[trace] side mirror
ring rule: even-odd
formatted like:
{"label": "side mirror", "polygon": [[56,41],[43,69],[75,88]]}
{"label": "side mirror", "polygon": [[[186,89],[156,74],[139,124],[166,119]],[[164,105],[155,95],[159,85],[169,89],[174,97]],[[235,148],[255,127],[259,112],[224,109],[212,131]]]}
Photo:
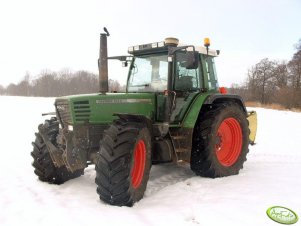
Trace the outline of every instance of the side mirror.
{"label": "side mirror", "polygon": [[185,53],[186,61],[186,66],[185,64],[186,69],[197,69],[199,64],[199,57],[198,52],[193,51],[189,51]]}

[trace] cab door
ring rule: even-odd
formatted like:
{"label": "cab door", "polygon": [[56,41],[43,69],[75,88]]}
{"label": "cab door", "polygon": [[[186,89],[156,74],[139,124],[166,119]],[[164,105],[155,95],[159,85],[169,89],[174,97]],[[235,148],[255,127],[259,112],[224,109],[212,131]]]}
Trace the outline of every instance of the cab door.
{"label": "cab door", "polygon": [[[202,71],[202,67],[200,62],[198,68],[194,69],[187,69],[186,65],[186,61],[187,57],[185,52],[178,52],[175,56],[174,66],[173,71],[174,78],[173,83],[173,90],[176,94],[175,101],[175,105],[172,112],[171,117],[171,123],[176,123],[174,124],[180,123],[183,119],[190,105],[194,99],[200,92],[203,87]],[[200,60],[200,56],[198,54],[198,60]]]}

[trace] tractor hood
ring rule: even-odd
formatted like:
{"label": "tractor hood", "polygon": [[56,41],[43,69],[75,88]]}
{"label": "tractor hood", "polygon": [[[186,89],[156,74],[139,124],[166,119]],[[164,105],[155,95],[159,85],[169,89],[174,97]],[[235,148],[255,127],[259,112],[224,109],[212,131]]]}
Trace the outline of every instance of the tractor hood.
{"label": "tractor hood", "polygon": [[108,93],[106,94],[98,94],[80,95],[61,97],[56,99],[55,103],[57,115],[62,123],[71,125],[91,123],[89,124],[109,124],[118,117],[112,115],[116,113],[138,114],[143,115],[150,119],[154,119],[155,111],[155,93]]}

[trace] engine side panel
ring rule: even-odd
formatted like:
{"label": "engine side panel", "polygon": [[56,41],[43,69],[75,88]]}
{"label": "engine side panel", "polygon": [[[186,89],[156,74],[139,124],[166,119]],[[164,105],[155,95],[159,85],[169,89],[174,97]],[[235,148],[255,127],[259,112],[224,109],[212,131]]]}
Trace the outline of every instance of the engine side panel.
{"label": "engine side panel", "polygon": [[[117,113],[138,114],[143,115],[148,118],[153,120],[155,116],[156,111],[155,94],[151,93],[109,93],[104,95],[98,94],[90,95],[72,96],[60,98],[56,99],[56,106],[59,117],[63,123],[74,125],[91,124],[110,124],[117,117],[112,115]],[[69,113],[72,116],[66,119],[65,115]],[[65,104],[67,99],[68,105]],[[64,103],[64,105],[60,105],[60,103]]]}

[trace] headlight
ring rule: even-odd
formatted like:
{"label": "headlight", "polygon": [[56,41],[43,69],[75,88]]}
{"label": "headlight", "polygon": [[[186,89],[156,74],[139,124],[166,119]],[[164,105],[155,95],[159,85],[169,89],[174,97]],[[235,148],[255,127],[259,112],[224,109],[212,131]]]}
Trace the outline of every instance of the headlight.
{"label": "headlight", "polygon": [[68,129],[69,131],[73,131],[73,126],[72,125],[68,125]]}

